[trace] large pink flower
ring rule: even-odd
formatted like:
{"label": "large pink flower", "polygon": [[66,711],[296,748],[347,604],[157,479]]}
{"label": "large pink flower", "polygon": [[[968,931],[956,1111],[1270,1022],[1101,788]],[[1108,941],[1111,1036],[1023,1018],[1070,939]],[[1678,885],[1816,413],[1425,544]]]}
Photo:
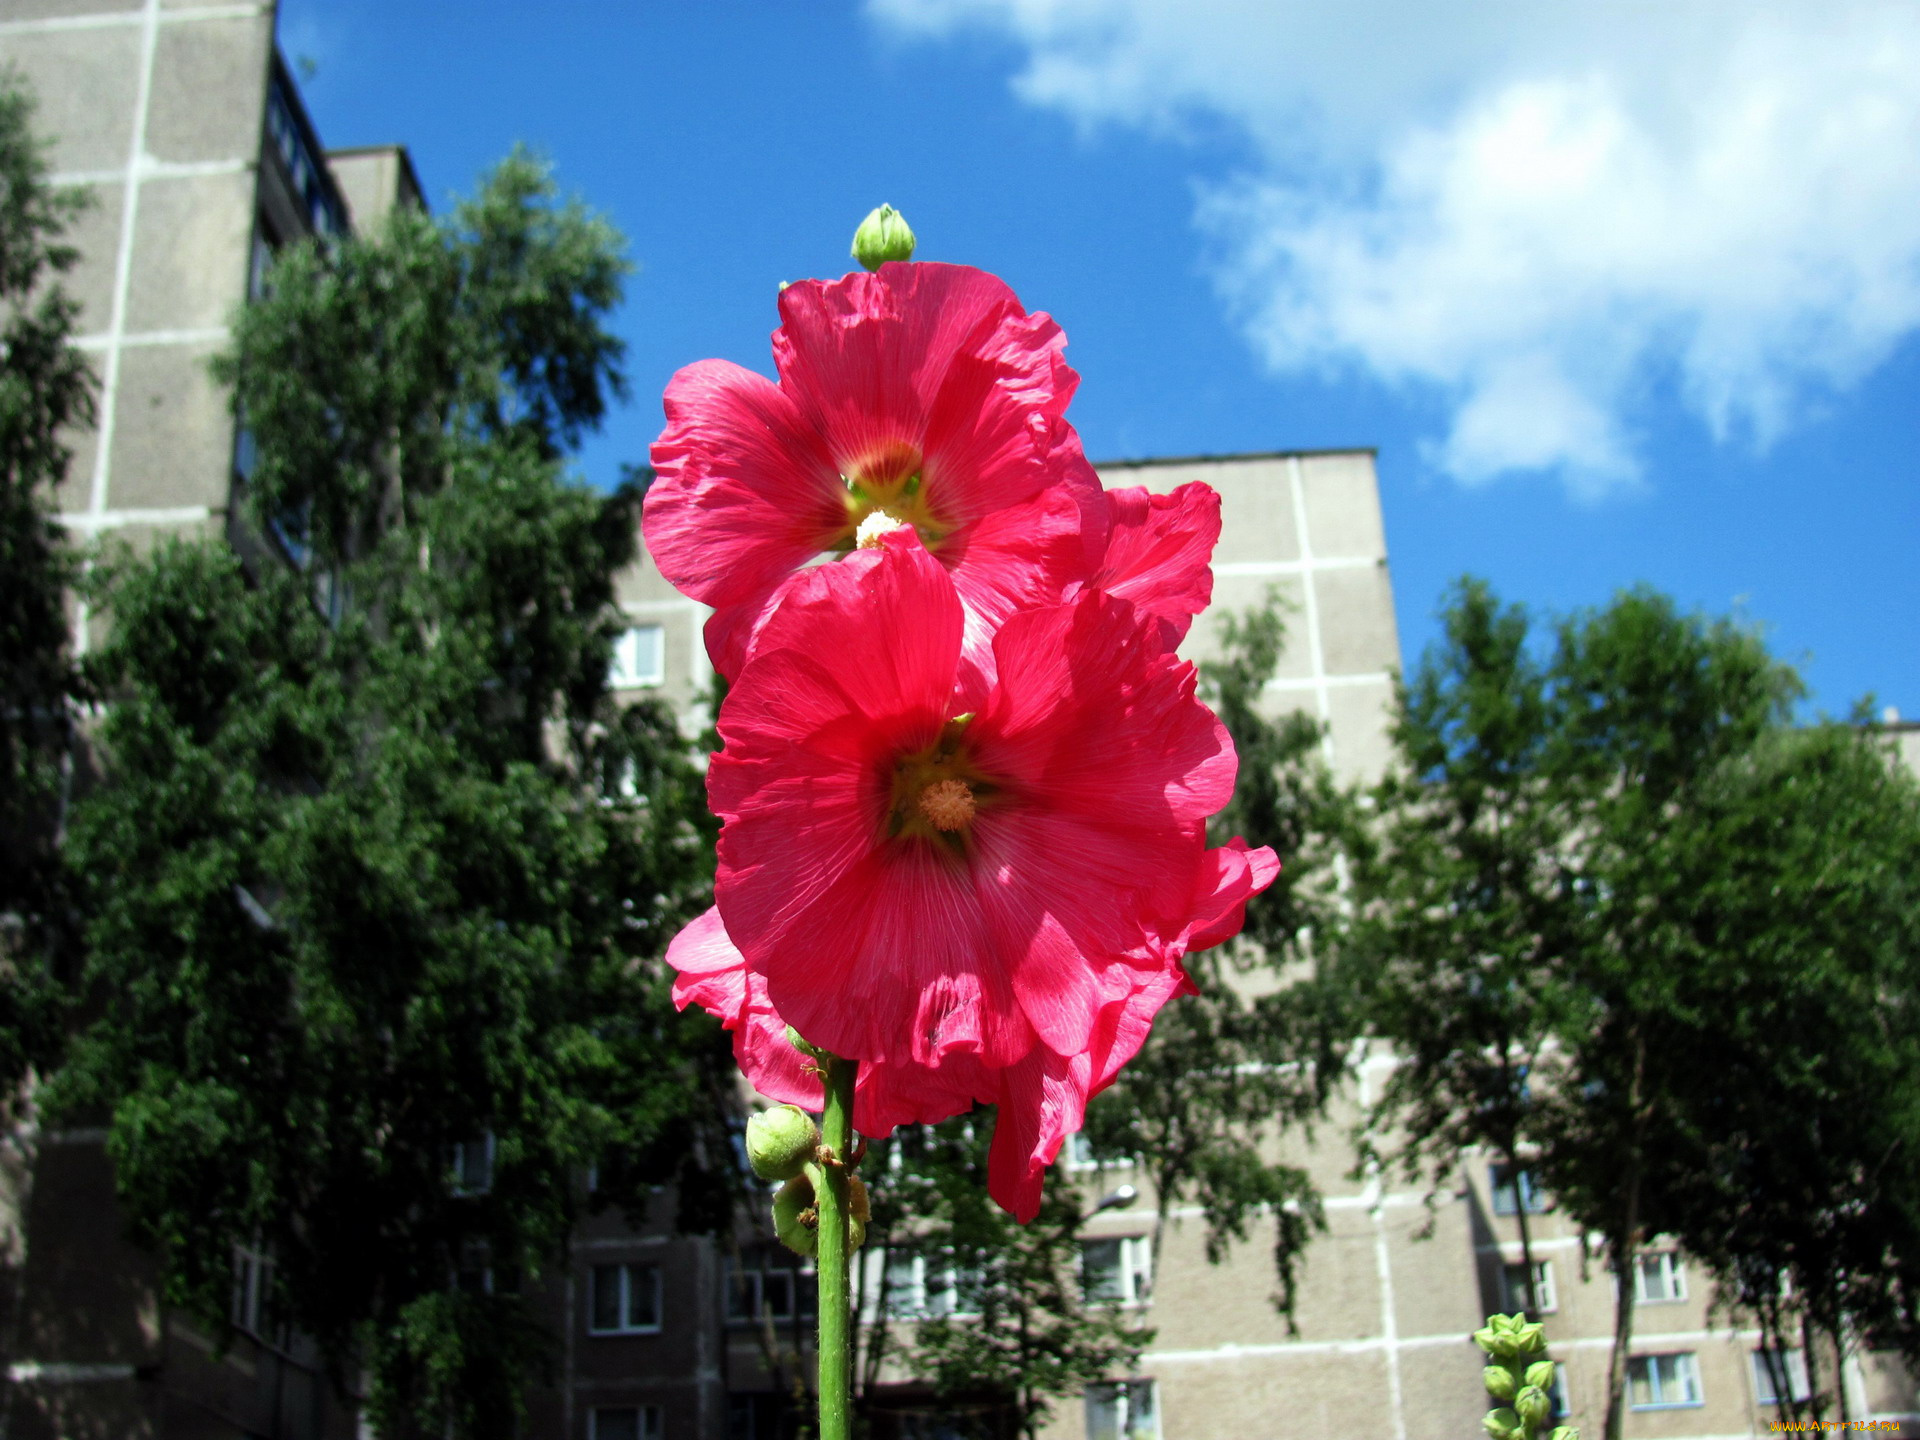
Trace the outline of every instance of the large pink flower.
{"label": "large pink flower", "polygon": [[706,636],[715,666],[730,679],[738,673],[784,582],[808,560],[852,549],[863,521],[876,514],[913,525],[925,546],[951,573],[963,606],[969,678],[983,680],[994,629],[1016,610],[1056,602],[1065,587],[1085,577],[1104,550],[1107,511],[1099,485],[1063,415],[1078,380],[1059,355],[1065,338],[1049,316],[1027,313],[1003,281],[967,266],[894,263],[832,282],[802,281],[783,290],[774,347],[779,383],[724,361],[704,361],[680,370],[665,392],[667,426],[651,452],[657,474],[643,506],[647,550],[669,582],[715,609]]}
{"label": "large pink flower", "polygon": [[1237,930],[1239,909],[1278,869],[1270,850],[1206,849],[1203,821],[1230,798],[1236,763],[1225,729],[1195,698],[1193,668],[1165,651],[1157,618],[1097,590],[1007,619],[992,640],[996,680],[975,714],[952,713],[966,620],[952,580],[909,530],[841,563],[812,570],[790,583],[733,688],[718,720],[725,747],[709,769],[710,799],[723,820],[715,911],[675,943],[688,993],[756,1039],[741,1051],[750,1076],[791,1090],[765,1040],[789,1021],[813,1043],[863,1063],[865,1128],[945,1117],[978,1100],[1002,1106],[991,1177],[995,1195],[1024,1219],[1037,1207],[1041,1172],[1095,1093],[1137,1049],[1157,1008],[1186,984],[1180,957]]}

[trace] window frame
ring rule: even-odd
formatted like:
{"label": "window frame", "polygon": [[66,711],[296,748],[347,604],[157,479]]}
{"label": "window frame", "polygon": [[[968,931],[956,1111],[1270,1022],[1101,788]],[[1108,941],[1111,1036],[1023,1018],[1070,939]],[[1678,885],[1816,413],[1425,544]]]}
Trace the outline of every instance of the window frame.
{"label": "window frame", "polygon": [[[1675,1351],[1634,1355],[1629,1359],[1627,1392],[1630,1410],[1641,1411],[1695,1408],[1705,1405],[1704,1388],[1701,1382],[1696,1351]],[[1644,1402],[1635,1399],[1636,1371],[1644,1375],[1650,1399]],[[1690,1398],[1669,1399],[1664,1393],[1669,1383],[1677,1384],[1682,1391],[1690,1392]],[[1663,1362],[1669,1362],[1673,1373],[1671,1381],[1663,1372]]]}
{"label": "window frame", "polygon": [[[1634,1262],[1634,1301],[1636,1305],[1651,1305],[1681,1303],[1688,1298],[1684,1262],[1677,1248],[1668,1247],[1637,1253]],[[1647,1266],[1650,1261],[1655,1265],[1666,1293],[1656,1295],[1650,1292],[1647,1280]]]}
{"label": "window frame", "polygon": [[[624,690],[658,688],[665,684],[666,658],[666,626],[653,622],[626,625],[615,639],[606,683],[610,690]],[[642,673],[639,667],[640,654],[638,637],[642,631],[652,631],[654,636],[653,651],[654,666],[650,672]]]}
{"label": "window frame", "polygon": [[[1151,1238],[1143,1233],[1085,1238],[1080,1241],[1080,1275],[1082,1304],[1131,1307],[1144,1305],[1151,1300],[1153,1278],[1152,1271]],[[1116,1245],[1120,1295],[1096,1295],[1093,1290],[1089,1253],[1095,1246]]]}
{"label": "window frame", "polygon": [[[1083,1392],[1083,1410],[1087,1440],[1105,1440],[1106,1435],[1115,1440],[1159,1440],[1162,1434],[1161,1413],[1156,1379],[1149,1377],[1131,1377],[1124,1380],[1100,1382],[1086,1386]],[[1147,1426],[1136,1429],[1135,1396],[1139,1392],[1147,1397]],[[1111,1403],[1112,1427],[1104,1431],[1096,1428],[1095,1410],[1097,1405],[1105,1408]],[[1096,1392],[1105,1392],[1100,1401],[1096,1399]]]}
{"label": "window frame", "polygon": [[[587,1310],[587,1335],[594,1337],[613,1337],[660,1334],[663,1330],[664,1288],[659,1264],[647,1261],[625,1261],[590,1266],[588,1278]],[[616,1310],[620,1322],[611,1328],[599,1325],[599,1303],[601,1275],[613,1271],[617,1276]],[[653,1320],[649,1323],[634,1323],[632,1318],[636,1273],[650,1278]]]}
{"label": "window frame", "polygon": [[[496,1160],[496,1137],[490,1129],[469,1140],[454,1142],[448,1146],[447,1168],[452,1194],[457,1197],[474,1197],[489,1194],[494,1184]],[[466,1163],[471,1153],[477,1146],[483,1153],[484,1176],[477,1184],[469,1183],[471,1178]]]}
{"label": "window frame", "polygon": [[1535,1271],[1533,1297],[1536,1303],[1533,1307],[1522,1306],[1517,1286],[1518,1274],[1526,1263],[1524,1259],[1508,1260],[1502,1257],[1502,1291],[1509,1311],[1529,1310],[1542,1315],[1558,1313],[1557,1292],[1551,1259],[1535,1259],[1533,1263]]}
{"label": "window frame", "polygon": [[1523,1165],[1511,1166],[1503,1162],[1494,1162],[1489,1165],[1488,1177],[1493,1213],[1500,1216],[1517,1216],[1523,1204],[1528,1215],[1545,1213],[1548,1207],[1544,1193],[1534,1179],[1529,1169]]}
{"label": "window frame", "polygon": [[[881,1255],[880,1304],[886,1319],[909,1321],[932,1318],[961,1319],[978,1318],[981,1312],[977,1305],[967,1308],[964,1297],[970,1284],[976,1293],[981,1282],[980,1271],[957,1265],[949,1252],[932,1256],[889,1246]],[[896,1281],[896,1273],[906,1278]]]}
{"label": "window frame", "polygon": [[661,1406],[657,1404],[635,1404],[631,1405],[595,1405],[589,1409],[588,1440],[610,1440],[601,1433],[601,1416],[632,1413],[635,1418],[635,1440],[661,1440],[664,1433],[664,1419]]}
{"label": "window frame", "polygon": [[[1812,1386],[1805,1362],[1804,1350],[1800,1347],[1786,1347],[1782,1349],[1760,1345],[1749,1352],[1755,1403],[1763,1406],[1776,1407],[1784,1403],[1804,1403],[1812,1399]],[[1783,1357],[1789,1394],[1785,1402],[1774,1389],[1773,1377],[1764,1357],[1769,1354],[1777,1354]]]}
{"label": "window frame", "polygon": [[[788,1323],[818,1316],[817,1271],[811,1263],[800,1262],[796,1255],[793,1266],[782,1263],[768,1264],[769,1249],[757,1248],[743,1252],[740,1257],[727,1256],[724,1269],[724,1323],[729,1326],[755,1325],[767,1322]],[[765,1278],[771,1272],[789,1280],[790,1304],[787,1310],[768,1312],[765,1302]],[[742,1307],[735,1303],[744,1293],[750,1297],[750,1302]]]}

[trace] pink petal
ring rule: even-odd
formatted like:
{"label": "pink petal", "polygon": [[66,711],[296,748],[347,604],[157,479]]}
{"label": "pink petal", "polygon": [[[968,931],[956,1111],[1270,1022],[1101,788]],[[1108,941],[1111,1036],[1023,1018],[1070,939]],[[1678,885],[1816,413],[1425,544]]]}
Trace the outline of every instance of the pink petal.
{"label": "pink petal", "polygon": [[1242,837],[1234,837],[1227,846],[1207,851],[1207,865],[1196,888],[1194,915],[1184,945],[1184,953],[1194,953],[1221,943],[1239,933],[1244,924],[1247,901],[1271,885],[1282,867],[1273,849],[1263,846],[1250,851]]}
{"label": "pink petal", "polygon": [[704,361],[679,370],[665,392],[667,426],[651,452],[657,474],[643,505],[643,529],[649,555],[665,577],[681,591],[718,608],[762,601],[787,573],[828,546],[847,523],[843,484],[828,452],[788,395],[763,377],[724,361]]}
{"label": "pink petal", "polygon": [[1087,585],[1132,601],[1138,610],[1165,622],[1169,650],[1185,636],[1194,617],[1210,604],[1212,589],[1211,557],[1221,530],[1219,494],[1202,482],[1189,482],[1167,495],[1151,494],[1143,486],[1109,490],[1110,526],[1105,556]]}
{"label": "pink petal", "polygon": [[763,980],[746,969],[744,959],[728,938],[716,907],[712,907],[681,930],[669,947],[666,959],[680,973],[672,990],[677,1007],[699,1004],[733,1033],[735,1059],[754,1088],[767,1097],[817,1111],[825,1099],[820,1076],[810,1060],[789,1043],[786,1023],[767,1002]]}
{"label": "pink petal", "polygon": [[[869,474],[885,455],[905,449],[920,458],[930,412],[955,359],[991,342],[1005,318],[1022,314],[1017,297],[997,278],[967,267],[924,263],[886,266],[875,274],[855,273],[833,282],[802,281],[788,287],[779,298],[783,324],[773,340],[782,387],[827,440],[838,475]],[[1043,341],[1041,353],[1027,357],[1028,367],[1050,374],[1053,361]],[[1064,344],[1054,327],[1050,349]]]}

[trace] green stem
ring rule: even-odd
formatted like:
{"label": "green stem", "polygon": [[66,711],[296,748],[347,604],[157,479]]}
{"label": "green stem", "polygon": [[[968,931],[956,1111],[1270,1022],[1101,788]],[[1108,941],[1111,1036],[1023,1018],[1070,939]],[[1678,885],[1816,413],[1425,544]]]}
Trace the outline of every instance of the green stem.
{"label": "green stem", "polygon": [[836,1161],[819,1167],[823,1177],[816,1187],[819,1312],[818,1380],[820,1440],[850,1440],[849,1171],[846,1161],[853,1151],[852,1112],[857,1060],[825,1058],[825,1101],[821,1139]]}

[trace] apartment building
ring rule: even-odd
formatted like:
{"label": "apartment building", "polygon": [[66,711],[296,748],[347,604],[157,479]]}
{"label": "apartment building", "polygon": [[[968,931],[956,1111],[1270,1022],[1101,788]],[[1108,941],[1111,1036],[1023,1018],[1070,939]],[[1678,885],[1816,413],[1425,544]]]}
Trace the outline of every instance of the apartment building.
{"label": "apartment building", "polygon": [[[83,305],[81,342],[102,377],[100,425],[79,442],[60,510],[77,535],[189,532],[255,545],[230,518],[250,457],[206,365],[279,244],[304,235],[346,233],[421,197],[403,149],[324,151],[275,46],[273,5],[182,0],[0,0],[0,56],[33,86],[59,181],[88,187],[96,201],[73,237],[87,258],[71,283]],[[1456,1440],[1481,1433],[1480,1357],[1469,1337],[1489,1310],[1516,1308],[1521,1211],[1531,1223],[1538,1299],[1565,1370],[1561,1400],[1572,1421],[1597,1436],[1615,1298],[1577,1230],[1526,1179],[1467,1156],[1458,1185],[1434,1198],[1374,1174],[1355,1179],[1341,1137],[1392,1061],[1375,1056],[1317,1148],[1300,1152],[1326,1194],[1329,1229],[1307,1251],[1294,1331],[1273,1309],[1271,1260],[1259,1238],[1208,1264],[1197,1215],[1174,1214],[1155,1274],[1146,1241],[1157,1217],[1143,1175],[1063,1160],[1056,1183],[1079,1183],[1094,1203],[1132,1184],[1143,1194],[1093,1213],[1084,1232],[1084,1277],[1091,1302],[1126,1306],[1158,1331],[1137,1370],[1060,1407],[1047,1440]],[[149,1260],[124,1241],[101,1130],[16,1136],[0,1149],[0,1436],[343,1440],[358,1428],[352,1400],[331,1390],[299,1336],[268,1332],[259,1305],[269,1255],[234,1256],[233,1343],[224,1350],[160,1305]],[[554,1384],[536,1397],[526,1434],[555,1440],[771,1440],[782,1433],[782,1355],[804,1352],[813,1284],[807,1268],[777,1249],[677,1237],[665,1211],[637,1230],[613,1212],[588,1216],[540,1295],[560,1344]],[[1203,479],[1224,497],[1213,611],[1188,640],[1189,656],[1211,654],[1219,616],[1281,597],[1290,640],[1266,702],[1324,719],[1328,761],[1346,779],[1374,777],[1388,761],[1387,712],[1400,655],[1373,454],[1351,450],[1120,461],[1099,466],[1106,483],[1164,490]],[[1698,1439],[1766,1434],[1777,1386],[1806,1383],[1805,1356],[1757,1362],[1758,1332],[1719,1312],[1684,1256],[1655,1244],[1638,1267],[1629,1436]],[[616,651],[613,681],[622,695],[661,694],[695,724],[709,690],[700,607],[674,592],[643,559],[618,585],[629,624]],[[1920,1399],[1900,1369],[1866,1355],[1845,1371],[1852,1412],[1920,1429]],[[900,1440],[963,1434],[929,1406],[894,1418]],[[898,1300],[906,1316],[939,1307],[939,1286],[920,1274]]]}
{"label": "apartment building", "polygon": [[[409,162],[398,147],[324,153],[275,44],[271,4],[183,4],[144,0],[5,0],[0,5],[0,65],[21,77],[37,99],[36,131],[49,140],[54,182],[85,189],[92,202],[69,235],[83,259],[66,283],[81,304],[78,342],[100,377],[97,429],[73,437],[75,455],[58,501],[61,521],[80,539],[112,534],[137,547],[166,532],[221,536],[257,554],[261,545],[233,522],[235,488],[244,484],[251,456],[206,363],[225,344],[230,315],[257,290],[274,249],[302,236],[342,234],[420,196]],[[225,1347],[165,1311],[155,1290],[153,1263],[125,1240],[101,1128],[12,1134],[0,1148],[0,1342],[5,1365],[0,1434],[9,1437],[271,1437],[275,1440],[343,1440],[357,1431],[356,1406],[328,1382],[310,1343],[268,1324],[262,1306],[268,1257],[242,1252],[234,1256],[233,1342]],[[77,648],[96,638],[96,620],[76,615]]]}

